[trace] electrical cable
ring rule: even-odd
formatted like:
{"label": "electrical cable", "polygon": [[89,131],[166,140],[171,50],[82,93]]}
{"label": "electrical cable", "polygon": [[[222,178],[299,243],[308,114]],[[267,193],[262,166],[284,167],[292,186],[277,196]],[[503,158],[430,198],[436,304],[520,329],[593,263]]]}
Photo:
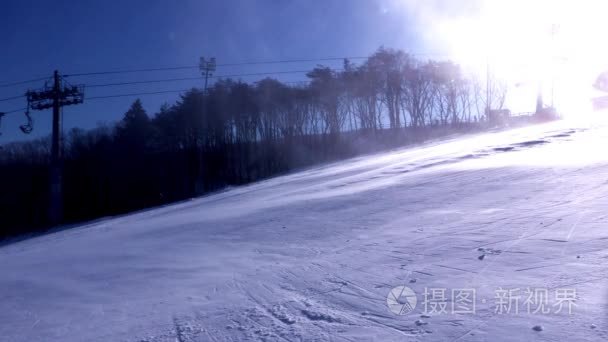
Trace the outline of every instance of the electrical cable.
{"label": "electrical cable", "polygon": [[[255,61],[232,63],[221,63],[216,65],[217,67],[238,66],[253,65],[278,64],[312,62],[335,61],[347,59],[365,59],[369,57],[353,56],[355,57],[341,57],[319,58],[301,59],[281,60],[259,61]],[[66,74],[63,76],[67,77],[88,76],[114,74],[131,73],[144,72],[167,71],[191,69],[198,69],[200,65],[190,65],[188,66],[179,66],[169,67],[149,68],[133,69],[113,70],[99,71],[78,73]]]}
{"label": "electrical cable", "polygon": [[23,95],[17,95],[19,96],[7,97],[9,98],[0,99],[0,102],[8,101],[21,98],[25,96]]}
{"label": "electrical cable", "polygon": [[[139,81],[120,82],[112,83],[98,84],[94,84],[84,85],[88,88],[104,87],[129,85],[155,83],[170,82],[192,80],[204,80],[205,78],[201,76],[191,77],[176,78],[162,79]],[[266,75],[292,74],[299,73],[307,73],[312,70],[294,70],[292,71],[285,71],[263,72],[256,73],[236,74],[223,75],[209,76],[208,79],[215,79],[235,77],[263,76]],[[332,70],[333,71],[343,71],[341,70]]]}
{"label": "electrical cable", "polygon": [[167,90],[163,91],[147,92],[133,93],[121,94],[107,95],[88,97],[85,99],[88,100],[105,99],[110,98],[127,97],[132,96],[149,95],[160,94],[169,93],[186,92],[192,89],[182,89],[180,90]]}
{"label": "electrical cable", "polygon": [[36,82],[49,79],[47,78],[49,77],[45,77],[41,78],[38,78],[29,80],[13,82],[11,83],[0,84],[0,88],[14,86],[19,85]]}

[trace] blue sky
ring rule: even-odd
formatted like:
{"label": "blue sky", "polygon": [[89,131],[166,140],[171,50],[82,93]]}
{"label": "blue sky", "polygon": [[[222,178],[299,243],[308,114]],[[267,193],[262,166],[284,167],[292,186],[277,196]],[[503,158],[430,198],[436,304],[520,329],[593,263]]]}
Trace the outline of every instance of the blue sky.
{"label": "blue sky", "polygon": [[[381,45],[404,49],[411,52],[441,53],[419,38],[424,27],[433,22],[421,22],[413,6],[402,5],[411,0],[225,0],[221,1],[185,0],[74,1],[62,0],[47,1],[7,0],[0,5],[0,40],[4,48],[0,56],[0,84],[48,76],[56,69],[65,74],[120,69],[196,65],[200,56],[215,56],[219,63],[369,55]],[[102,122],[112,122],[120,119],[135,98],[124,98],[88,101],[84,104],[64,108],[64,132],[71,127],[91,128]],[[78,77],[69,78],[70,82],[88,84],[181,77],[194,77],[200,74],[197,69],[166,72]],[[201,85],[200,81],[86,89],[87,97],[114,94],[188,88]],[[315,63],[219,67],[215,75],[310,69]],[[22,113],[6,115],[2,123],[0,143],[28,138],[17,127],[25,121]],[[153,115],[163,102],[172,103],[178,98],[177,93],[141,97],[148,114]],[[50,111],[34,112],[35,129],[30,137],[46,136],[50,131]],[[22,94],[28,89],[43,86],[43,81],[16,87],[0,88],[0,98]],[[432,8],[450,15],[464,8],[446,0],[431,0]],[[25,100],[0,102],[0,112],[25,107]],[[304,73],[277,77],[286,81],[305,80]],[[323,64],[339,67],[340,62],[327,62]],[[256,81],[248,76],[244,81]]]}

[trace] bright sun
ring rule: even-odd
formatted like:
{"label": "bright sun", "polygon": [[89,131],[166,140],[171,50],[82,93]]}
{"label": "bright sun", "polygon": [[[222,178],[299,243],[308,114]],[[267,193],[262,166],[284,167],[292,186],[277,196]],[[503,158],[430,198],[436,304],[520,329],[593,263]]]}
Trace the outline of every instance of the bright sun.
{"label": "bright sun", "polygon": [[[588,104],[593,92],[591,85],[597,75],[608,67],[608,34],[603,30],[608,16],[608,0],[486,0],[480,2],[479,12],[470,15],[453,18],[442,18],[436,21],[435,27],[439,43],[449,47],[450,55],[465,68],[484,76],[488,65],[493,75],[506,81],[511,85],[529,86],[528,95],[534,96],[535,89],[542,83],[543,94],[548,105],[554,99],[556,107],[565,114]],[[512,96],[509,103],[516,106],[518,101],[529,101],[529,99],[517,99]]]}

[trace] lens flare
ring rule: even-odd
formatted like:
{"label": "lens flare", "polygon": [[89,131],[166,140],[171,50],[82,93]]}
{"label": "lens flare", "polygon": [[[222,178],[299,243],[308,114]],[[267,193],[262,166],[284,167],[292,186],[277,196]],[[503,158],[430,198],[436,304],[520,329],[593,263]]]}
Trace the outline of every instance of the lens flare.
{"label": "lens flare", "polygon": [[472,9],[452,15],[441,10],[445,3],[441,1],[429,1],[427,8],[412,0],[402,0],[408,10],[417,12],[422,30],[427,29],[427,44],[432,48],[447,50],[447,54],[465,68],[483,77],[490,71],[493,76],[509,83],[508,106],[521,106],[533,110],[536,95],[540,86],[546,105],[554,104],[561,113],[576,115],[590,107],[590,98],[594,96],[592,84],[601,72],[608,69],[608,44],[604,27],[608,16],[608,0],[480,0],[467,3]]}

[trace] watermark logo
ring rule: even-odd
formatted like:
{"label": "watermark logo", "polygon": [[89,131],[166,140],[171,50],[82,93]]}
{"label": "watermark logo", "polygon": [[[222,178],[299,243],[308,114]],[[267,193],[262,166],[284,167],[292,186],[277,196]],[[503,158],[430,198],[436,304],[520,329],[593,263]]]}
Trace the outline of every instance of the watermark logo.
{"label": "watermark logo", "polygon": [[417,302],[417,297],[415,293],[411,288],[404,286],[399,286],[392,288],[387,297],[387,305],[390,311],[397,315],[405,315],[411,312],[416,308]]}
{"label": "watermark logo", "polygon": [[[530,314],[573,314],[573,310],[577,307],[578,296],[575,288],[506,288],[500,287],[495,289],[493,298],[481,298],[480,303],[489,306],[493,305],[493,312],[500,315],[525,313]],[[431,288],[425,287],[421,297],[421,307],[422,313],[427,315],[454,314],[476,314],[478,299],[475,288]],[[387,305],[390,311],[397,315],[406,315],[415,310],[418,300],[416,294],[411,288],[404,286],[397,286],[390,291],[387,297]]]}

